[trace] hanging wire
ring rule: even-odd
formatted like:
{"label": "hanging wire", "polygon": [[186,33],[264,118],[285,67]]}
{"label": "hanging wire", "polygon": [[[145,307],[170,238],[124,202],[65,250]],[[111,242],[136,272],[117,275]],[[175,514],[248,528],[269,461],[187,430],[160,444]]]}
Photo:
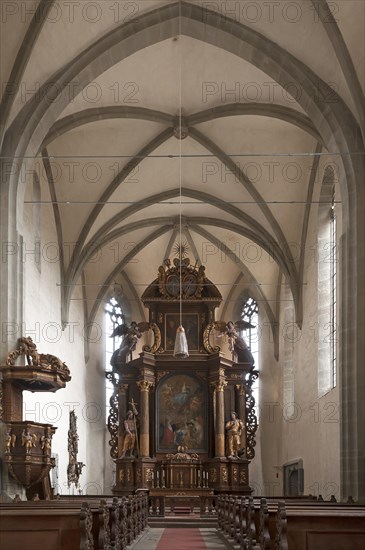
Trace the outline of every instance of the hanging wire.
{"label": "hanging wire", "polygon": [[182,132],[182,43],[181,36],[182,38],[181,19],[181,3],[179,3],[179,49],[178,47],[179,55],[179,130],[178,128],[179,136],[179,245],[180,281],[180,295],[179,310],[180,326],[182,326],[182,138],[181,134]]}

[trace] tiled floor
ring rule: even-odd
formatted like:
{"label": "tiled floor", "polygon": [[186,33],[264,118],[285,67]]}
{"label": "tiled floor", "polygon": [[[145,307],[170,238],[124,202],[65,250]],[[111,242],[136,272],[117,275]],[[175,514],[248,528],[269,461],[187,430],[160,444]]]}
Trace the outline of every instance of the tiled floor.
{"label": "tiled floor", "polygon": [[[139,539],[131,546],[131,550],[155,550],[162,535],[165,529],[163,528],[150,528],[148,527]],[[200,531],[203,537],[207,550],[226,550],[234,548],[229,545],[215,528],[201,528]],[[171,550],[179,550],[179,544],[177,539],[176,544]],[[183,535],[184,529],[181,529]],[[192,547],[191,550],[195,550]]]}

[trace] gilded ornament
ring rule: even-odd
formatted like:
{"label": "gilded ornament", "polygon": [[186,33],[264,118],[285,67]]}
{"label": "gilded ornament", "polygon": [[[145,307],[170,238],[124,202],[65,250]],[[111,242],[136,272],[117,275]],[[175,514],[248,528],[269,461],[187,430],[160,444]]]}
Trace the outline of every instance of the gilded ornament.
{"label": "gilded ornament", "polygon": [[162,378],[168,374],[169,374],[169,371],[159,371],[157,374],[157,381],[159,382],[161,379]]}
{"label": "gilded ornament", "polygon": [[144,391],[149,392],[153,384],[152,382],[145,380],[140,380],[142,381],[137,381],[136,383],[142,393]]}
{"label": "gilded ornament", "polygon": [[149,328],[153,331],[154,337],[154,342],[152,346],[144,345],[142,349],[147,352],[152,353],[156,353],[160,347],[161,345],[161,332],[159,326],[155,323],[151,323]]}
{"label": "gilded ornament", "polygon": [[206,352],[210,354],[217,353],[222,349],[218,346],[211,346],[210,341],[210,334],[214,327],[214,323],[209,323],[205,328],[203,334],[203,346]]}
{"label": "gilded ornament", "polygon": [[209,478],[212,483],[216,483],[217,481],[217,470],[214,468],[210,468],[209,471]]}
{"label": "gilded ornament", "polygon": [[224,389],[227,385],[227,381],[219,381],[214,383],[214,389],[219,392],[224,392]]}
{"label": "gilded ornament", "polygon": [[238,481],[238,468],[235,466],[233,469],[233,481],[236,482]]}
{"label": "gilded ornament", "polygon": [[228,472],[227,468],[223,467],[222,470],[222,479],[224,483],[227,483],[228,481]]}
{"label": "gilded ornament", "polygon": [[247,475],[245,470],[241,470],[240,473],[240,484],[246,484],[247,482]]}

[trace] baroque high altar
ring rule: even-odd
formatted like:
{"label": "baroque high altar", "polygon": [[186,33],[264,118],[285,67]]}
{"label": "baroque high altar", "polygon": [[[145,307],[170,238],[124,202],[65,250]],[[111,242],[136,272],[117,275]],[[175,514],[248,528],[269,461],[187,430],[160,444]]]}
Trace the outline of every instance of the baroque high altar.
{"label": "baroque high altar", "polygon": [[[123,495],[139,489],[149,490],[152,496],[194,496],[218,493],[234,493],[249,494],[249,464],[255,453],[255,434],[257,427],[252,386],[258,375],[249,350],[240,350],[236,342],[245,344],[231,324],[215,320],[215,310],[221,303],[222,297],[217,287],[206,277],[204,266],[191,266],[188,258],[175,258],[172,263],[168,259],[158,269],[158,276],[143,292],[142,301],[149,311],[149,323],[132,323],[130,327],[122,326],[117,334],[124,336],[121,346],[111,359],[112,371],[105,374],[113,382],[114,392],[110,400],[111,408],[108,424],[110,435],[111,455],[116,464],[115,495]],[[189,357],[182,359],[173,356],[176,331],[180,323],[180,308],[189,348]],[[132,360],[131,351],[146,328],[154,338],[152,345],[145,345],[138,358]],[[222,353],[221,346],[215,344],[222,341],[230,341],[232,352]],[[239,437],[230,433],[231,421],[236,421]],[[227,334],[219,336],[218,330]]]}

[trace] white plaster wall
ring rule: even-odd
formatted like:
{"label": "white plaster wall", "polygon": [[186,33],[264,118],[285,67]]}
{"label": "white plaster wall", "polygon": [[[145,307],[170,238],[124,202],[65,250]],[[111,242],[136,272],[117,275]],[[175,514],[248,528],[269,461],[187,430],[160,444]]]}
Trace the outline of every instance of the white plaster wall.
{"label": "white plaster wall", "polygon": [[[104,455],[105,401],[105,380],[103,371],[104,359],[104,339],[103,326],[98,317],[89,337],[89,360],[85,362],[85,348],[86,332],[84,328],[84,316],[81,285],[76,288],[71,302],[69,324],[62,331],[61,318],[60,265],[56,246],[57,238],[51,205],[41,205],[41,257],[38,265],[34,255],[26,254],[24,264],[24,303],[23,314],[24,322],[21,333],[32,337],[40,353],[50,353],[60,357],[70,368],[72,379],[65,388],[55,393],[36,393],[24,392],[24,419],[52,424],[57,427],[52,446],[52,452],[59,454],[58,479],[58,486],[55,492],[76,494],[76,487],[67,488],[67,472],[68,458],[67,437],[69,426],[69,411],[74,409],[76,413],[79,438],[78,459],[86,465],[80,479],[80,487],[83,493],[100,494],[104,493],[103,480]],[[23,234],[25,248],[29,250],[34,249],[34,225],[32,205],[25,205]],[[42,187],[42,201],[49,200],[48,190],[43,180]],[[31,198],[29,186],[25,197]]]}
{"label": "white plaster wall", "polygon": [[[89,359],[86,366],[86,377],[87,381],[85,389],[85,400],[88,405],[85,421],[87,432],[87,465],[88,473],[85,490],[89,494],[110,494],[110,487],[104,486],[104,472],[109,453],[109,446],[105,445],[106,424],[105,411],[105,336],[101,310],[95,321],[101,329],[97,336],[95,332],[95,341],[89,343]],[[100,334],[100,338],[96,337]]]}
{"label": "white plaster wall", "polygon": [[275,494],[282,494],[283,488],[282,471],[275,468],[297,459],[303,459],[304,475],[304,494],[322,494],[326,500],[333,494],[339,499],[340,473],[340,435],[339,412],[339,385],[322,397],[318,398],[317,365],[317,259],[314,253],[316,242],[317,209],[313,208],[310,219],[304,275],[303,299],[304,309],[302,330],[297,329],[295,334],[294,355],[294,410],[292,415],[288,406],[283,404],[283,357],[285,330],[283,332],[283,302],[281,302],[280,329],[280,352],[278,364],[274,361],[272,346],[267,342],[262,346],[261,353],[260,393],[261,417],[260,428],[263,477],[263,484],[274,486],[276,481],[280,481],[279,493],[274,488]]}
{"label": "white plaster wall", "polygon": [[303,324],[302,331],[298,331],[298,339],[294,347],[294,397],[296,405],[295,417],[283,421],[282,458],[283,463],[299,458],[303,458],[304,476],[304,493],[322,494],[325,499],[333,494],[339,499],[340,471],[340,435],[339,412],[339,390],[338,386],[322,397],[318,398],[318,373],[317,366],[318,332],[316,323],[318,319],[318,303],[317,280],[318,261],[315,252],[317,233],[317,207],[312,209],[309,226],[303,282]]}
{"label": "white plaster wall", "polygon": [[282,493],[281,486],[281,481],[277,476],[278,471],[276,467],[280,464],[280,446],[282,425],[280,416],[278,412],[278,405],[281,401],[281,369],[274,357],[274,345],[273,338],[265,312],[262,307],[259,314],[261,333],[259,352],[259,409],[258,413],[259,421],[259,427],[256,438],[257,442],[256,455],[250,466],[250,479],[256,494],[267,495],[277,495]]}

